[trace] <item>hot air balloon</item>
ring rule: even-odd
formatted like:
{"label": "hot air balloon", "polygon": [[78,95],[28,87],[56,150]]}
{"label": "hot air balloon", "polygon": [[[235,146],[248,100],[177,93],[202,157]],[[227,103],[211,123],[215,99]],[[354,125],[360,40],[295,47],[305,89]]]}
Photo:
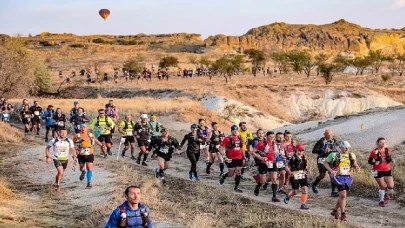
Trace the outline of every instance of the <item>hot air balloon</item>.
{"label": "hot air balloon", "polygon": [[107,9],[102,9],[99,11],[99,15],[105,20],[109,17],[110,13],[111,12]]}

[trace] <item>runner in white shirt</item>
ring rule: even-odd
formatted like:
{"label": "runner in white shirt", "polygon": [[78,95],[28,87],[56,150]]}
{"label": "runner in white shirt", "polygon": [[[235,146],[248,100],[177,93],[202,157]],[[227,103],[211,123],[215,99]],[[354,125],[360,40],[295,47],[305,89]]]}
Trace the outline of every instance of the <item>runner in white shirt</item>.
{"label": "runner in white shirt", "polygon": [[48,164],[51,163],[51,159],[53,159],[54,164],[58,172],[56,176],[56,181],[54,185],[56,191],[60,191],[60,183],[64,173],[64,171],[67,167],[69,156],[69,152],[71,152],[73,156],[72,156],[75,161],[77,160],[77,156],[73,141],[67,137],[67,129],[62,129],[58,138],[55,138],[49,141],[45,151],[46,155],[46,161]]}

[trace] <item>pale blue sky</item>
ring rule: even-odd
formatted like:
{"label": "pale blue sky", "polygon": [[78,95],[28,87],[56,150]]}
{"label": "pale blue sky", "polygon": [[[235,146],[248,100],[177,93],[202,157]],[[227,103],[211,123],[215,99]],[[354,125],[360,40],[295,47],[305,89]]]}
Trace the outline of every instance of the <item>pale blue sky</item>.
{"label": "pale blue sky", "polygon": [[[0,0],[0,33],[12,35],[19,33],[36,35],[44,31],[55,33],[94,34],[120,34],[124,35],[141,33],[150,34],[173,33],[182,32],[202,34],[204,38],[212,34],[243,35],[251,28],[275,22],[323,24],[330,23],[342,18],[365,27],[374,28],[405,28],[405,0],[53,0]],[[97,13],[102,8],[108,8],[112,12],[106,22]]]}

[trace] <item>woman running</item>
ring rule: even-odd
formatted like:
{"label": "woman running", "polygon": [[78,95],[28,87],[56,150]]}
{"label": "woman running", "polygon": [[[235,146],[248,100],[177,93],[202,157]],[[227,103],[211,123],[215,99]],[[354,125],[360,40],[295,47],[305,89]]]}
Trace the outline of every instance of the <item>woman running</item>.
{"label": "woman running", "polygon": [[224,168],[224,161],[222,157],[219,152],[219,148],[222,141],[225,137],[224,133],[219,130],[218,127],[218,123],[213,121],[212,126],[213,130],[211,131],[209,139],[210,139],[209,144],[210,159],[206,169],[206,174],[210,174],[211,167],[214,162],[216,157],[218,158],[220,170],[220,176],[224,175],[223,174]]}
{"label": "woman running", "polygon": [[197,131],[198,127],[196,124],[192,124],[191,127],[191,132],[185,135],[181,143],[179,148],[181,149],[184,145],[187,140],[188,143],[186,151],[187,156],[190,161],[191,165],[191,168],[189,172],[189,179],[192,180],[194,175],[195,180],[199,181],[199,177],[197,171],[197,163],[199,159],[200,155],[200,144],[202,141],[199,137],[198,139]]}
{"label": "woman running", "polygon": [[368,163],[373,166],[372,173],[379,186],[379,205],[382,207],[386,207],[386,201],[390,200],[390,192],[392,192],[394,188],[394,182],[391,169],[391,164],[395,163],[395,161],[392,157],[392,152],[390,148],[386,147],[386,139],[382,137],[377,139],[377,148],[372,151],[369,157]]}
{"label": "woman running", "polygon": [[65,129],[66,118],[65,114],[63,114],[61,109],[59,108],[57,108],[56,111],[56,113],[53,118],[55,122],[55,126],[54,129],[57,136],[61,135],[60,134],[60,130]]}
{"label": "woman running", "polygon": [[33,117],[33,113],[29,109],[29,105],[25,105],[23,110],[20,113],[20,118],[25,127],[25,136],[27,135],[30,130],[32,125],[31,120]]}

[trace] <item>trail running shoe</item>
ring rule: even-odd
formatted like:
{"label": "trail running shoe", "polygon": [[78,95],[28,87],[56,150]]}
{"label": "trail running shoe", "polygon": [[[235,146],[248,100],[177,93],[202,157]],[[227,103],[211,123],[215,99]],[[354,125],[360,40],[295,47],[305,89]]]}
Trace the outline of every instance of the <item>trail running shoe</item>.
{"label": "trail running shoe", "polygon": [[200,180],[198,175],[194,175],[196,181],[199,181]]}
{"label": "trail running shoe", "polygon": [[386,193],[385,194],[384,199],[387,201],[391,199],[390,195]]}
{"label": "trail running shoe", "polygon": [[86,171],[82,172],[79,178],[80,181],[83,181],[85,177],[86,172],[84,172]]}
{"label": "trail running shoe", "polygon": [[144,160],[142,163],[143,166],[148,166],[148,165]]}
{"label": "trail running shoe", "polygon": [[189,179],[192,180],[193,180],[193,174],[191,173],[189,173]]}
{"label": "trail running shoe", "polygon": [[139,164],[141,163],[141,161],[140,157],[138,157],[136,163]]}
{"label": "trail running shoe", "polygon": [[104,158],[107,158],[107,154],[104,154]]}
{"label": "trail running shoe", "polygon": [[155,177],[158,178],[159,176],[159,169],[157,167],[155,170]]}
{"label": "trail running shoe", "polygon": [[382,207],[386,207],[386,203],[384,201],[380,201],[382,202],[379,202],[379,206]]}
{"label": "trail running shoe", "polygon": [[[287,195],[285,198],[284,196],[283,202],[286,204],[288,204],[289,200],[289,198]],[[301,204],[301,206],[302,206],[302,205]]]}
{"label": "trail running shoe", "polygon": [[161,178],[162,184],[166,184],[166,181],[164,177]]}
{"label": "trail running shoe", "polygon": [[301,205],[300,209],[304,209],[305,210],[310,208],[305,204],[301,204]]}
{"label": "trail running shoe", "polygon": [[284,189],[281,188],[277,190],[277,193],[280,194],[286,194],[286,191],[285,193]]}
{"label": "trail running shoe", "polygon": [[108,155],[112,156],[112,152],[109,150],[107,151]]}
{"label": "trail running shoe", "polygon": [[280,200],[278,198],[274,197],[272,198],[272,202],[280,202]]}
{"label": "trail running shoe", "polygon": [[257,196],[258,196],[260,191],[260,188],[257,184],[254,191],[254,195]]}
{"label": "trail running shoe", "polygon": [[210,168],[206,168],[206,174],[210,174],[210,170],[211,172]]}
{"label": "trail running shoe", "polygon": [[[121,157],[124,158],[125,156],[125,152],[127,151],[123,150],[121,154]],[[135,157],[133,157],[132,155],[131,159]],[[132,159],[134,160],[136,159]]]}
{"label": "trail running shoe", "polygon": [[312,184],[312,189],[313,193],[318,194],[319,192],[319,191],[316,185]]}
{"label": "trail running shoe", "polygon": [[225,181],[224,175],[222,175],[219,181],[221,185],[223,185]]}
{"label": "trail running shoe", "polygon": [[234,188],[234,192],[240,193],[244,192],[242,190],[238,188]]}
{"label": "trail running shoe", "polygon": [[339,219],[339,214],[337,210],[333,210],[331,213],[331,215],[335,217],[335,219]]}
{"label": "trail running shoe", "polygon": [[92,188],[93,186],[91,183],[92,182],[87,183],[86,189],[87,188]]}

